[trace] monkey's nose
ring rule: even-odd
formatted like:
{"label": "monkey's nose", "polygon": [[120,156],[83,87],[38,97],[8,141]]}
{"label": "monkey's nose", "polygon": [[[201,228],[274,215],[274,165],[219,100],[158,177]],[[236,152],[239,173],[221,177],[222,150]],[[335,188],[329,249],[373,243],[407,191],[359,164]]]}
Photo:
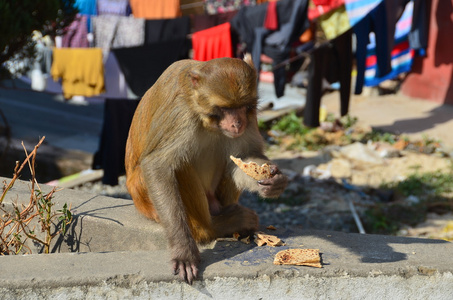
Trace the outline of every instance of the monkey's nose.
{"label": "monkey's nose", "polygon": [[241,121],[237,121],[232,124],[232,128],[238,130],[239,132],[242,127],[242,123]]}

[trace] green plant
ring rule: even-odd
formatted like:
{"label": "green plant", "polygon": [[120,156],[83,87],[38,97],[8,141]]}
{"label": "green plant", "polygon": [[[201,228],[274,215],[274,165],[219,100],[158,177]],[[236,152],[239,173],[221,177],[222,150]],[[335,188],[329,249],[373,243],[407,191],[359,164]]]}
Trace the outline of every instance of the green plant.
{"label": "green plant", "polygon": [[410,175],[405,179],[401,181],[392,183],[386,183],[382,185],[382,188],[388,188],[393,189],[405,196],[413,195],[416,196],[430,195],[431,196],[442,196],[453,193],[453,171],[445,172],[440,171],[434,172],[418,173],[418,171]]}
{"label": "green plant", "polygon": [[374,142],[386,142],[390,144],[394,144],[398,140],[399,136],[388,132],[385,132],[381,130],[372,129],[372,131],[365,134],[362,139],[364,141],[370,140]]}
{"label": "green plant", "polygon": [[297,135],[297,134],[301,135],[305,134],[309,132],[314,129],[312,129],[307,127],[303,125],[303,120],[302,118],[297,116],[295,111],[292,111],[292,112],[287,115],[286,115],[279,120],[270,127],[274,130],[277,130],[290,135]]}
{"label": "green plant", "polygon": [[[51,200],[57,188],[53,188],[49,193],[44,194],[40,188],[35,178],[34,164],[37,150],[43,141],[44,136],[30,154],[26,158],[20,167],[18,162],[14,171],[14,175],[9,184],[5,183],[0,200],[0,211],[2,214],[0,217],[0,255],[27,253],[32,253],[31,249],[25,244],[28,238],[44,246],[43,253],[49,253],[52,240],[58,235],[62,234],[66,234],[67,226],[72,222],[72,214],[66,203],[63,205],[62,209],[55,211],[54,208],[55,203]],[[25,207],[13,202],[13,212],[5,210],[1,205],[7,193],[13,186],[23,168],[28,162],[32,176],[31,183],[32,191],[28,205]],[[31,221],[36,220],[44,236],[35,233],[35,228],[31,228]]]}
{"label": "green plant", "polygon": [[407,196],[416,196],[419,201],[415,203],[408,203],[395,198],[395,202],[375,205],[366,211],[364,221],[367,232],[371,233],[394,234],[401,226],[406,225],[413,226],[421,222],[425,219],[428,212],[444,213],[453,211],[453,169],[434,172],[419,173],[419,166],[415,166],[415,172],[402,181],[381,184],[380,189],[389,189],[394,190],[396,195],[402,196],[404,200]]}

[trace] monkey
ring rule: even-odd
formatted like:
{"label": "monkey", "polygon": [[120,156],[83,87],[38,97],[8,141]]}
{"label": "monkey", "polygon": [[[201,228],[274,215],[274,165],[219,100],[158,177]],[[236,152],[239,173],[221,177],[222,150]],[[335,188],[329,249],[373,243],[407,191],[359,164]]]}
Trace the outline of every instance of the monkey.
{"label": "monkey", "polygon": [[[235,231],[245,236],[257,230],[259,225],[258,216],[254,211],[239,204],[238,200],[242,190],[249,190],[267,198],[277,198],[284,190],[289,179],[264,155],[264,141],[259,131],[257,119],[257,75],[250,56],[246,55],[244,59],[234,58],[218,58],[204,62],[188,59],[177,61],[168,67],[141,99],[133,117],[126,144],[125,164],[126,170],[126,185],[137,210],[147,217],[160,223],[163,227],[168,240],[174,274],[190,284],[197,278],[200,255],[198,245],[212,241],[219,237],[231,236]],[[231,161],[230,155],[262,164],[270,163],[272,178],[257,181],[248,176]]]}

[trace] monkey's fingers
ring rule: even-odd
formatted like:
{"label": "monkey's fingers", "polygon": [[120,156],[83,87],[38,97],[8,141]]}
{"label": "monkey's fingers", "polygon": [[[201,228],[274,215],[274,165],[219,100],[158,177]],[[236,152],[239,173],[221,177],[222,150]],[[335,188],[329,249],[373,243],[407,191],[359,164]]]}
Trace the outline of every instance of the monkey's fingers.
{"label": "monkey's fingers", "polygon": [[198,274],[198,270],[196,266],[195,265],[188,262],[186,263],[185,264],[186,282],[192,285],[194,279],[196,279]]}
{"label": "monkey's fingers", "polygon": [[178,275],[179,273],[179,277],[184,281],[191,285],[192,285],[194,279],[196,279],[198,275],[198,269],[195,264],[187,262],[183,262],[174,260],[173,263],[173,267],[174,275]]}
{"label": "monkey's fingers", "polygon": [[272,176],[277,174],[281,173],[277,165],[271,164],[270,167],[270,172]]}
{"label": "monkey's fingers", "polygon": [[178,275],[179,271],[179,262],[177,260],[173,260],[172,262],[173,268],[173,273],[174,275]]}

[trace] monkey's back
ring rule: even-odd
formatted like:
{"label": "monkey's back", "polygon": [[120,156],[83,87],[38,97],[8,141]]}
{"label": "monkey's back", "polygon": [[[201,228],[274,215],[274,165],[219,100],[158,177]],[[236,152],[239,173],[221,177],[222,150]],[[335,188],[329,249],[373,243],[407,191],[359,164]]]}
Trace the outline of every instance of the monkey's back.
{"label": "monkey's back", "polygon": [[[189,90],[187,72],[192,68],[203,63],[193,60],[182,60],[174,63],[167,68],[153,85],[143,96],[135,112],[130,128],[126,146],[125,162],[126,176],[127,178],[126,185],[131,196],[138,210],[146,216],[150,218],[158,221],[158,217],[148,193],[143,175],[143,171],[140,165],[142,160],[153,151],[153,155],[171,155],[171,151],[177,151],[184,142],[191,137],[189,135],[181,136],[180,132],[188,132],[188,127],[193,126],[190,122],[181,122],[182,119],[190,120],[189,114],[184,103],[178,103],[178,101],[183,101],[186,95],[181,92]],[[159,153],[159,149],[166,149],[165,153]],[[172,135],[173,139],[165,138]]]}

